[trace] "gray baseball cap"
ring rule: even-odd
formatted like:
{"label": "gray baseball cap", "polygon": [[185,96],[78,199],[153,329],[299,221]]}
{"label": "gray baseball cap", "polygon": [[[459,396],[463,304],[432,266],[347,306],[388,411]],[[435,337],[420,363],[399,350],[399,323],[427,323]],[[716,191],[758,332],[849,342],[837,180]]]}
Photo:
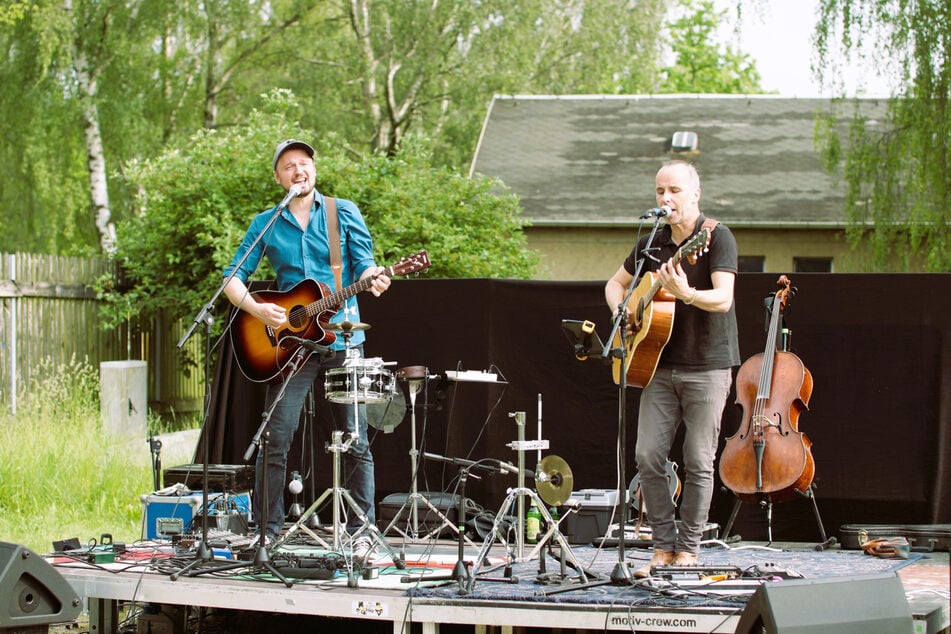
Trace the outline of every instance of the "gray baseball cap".
{"label": "gray baseball cap", "polygon": [[272,166],[272,170],[276,171],[276,166],[281,155],[288,150],[297,148],[304,150],[313,159],[315,152],[311,145],[302,141],[294,139],[289,139],[281,142],[277,146],[273,156]]}

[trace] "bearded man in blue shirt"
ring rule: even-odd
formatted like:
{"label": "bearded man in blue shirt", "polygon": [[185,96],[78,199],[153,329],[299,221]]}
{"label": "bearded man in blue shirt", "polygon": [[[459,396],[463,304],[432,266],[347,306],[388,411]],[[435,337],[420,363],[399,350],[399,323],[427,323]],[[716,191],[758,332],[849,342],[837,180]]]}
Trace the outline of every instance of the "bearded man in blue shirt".
{"label": "bearded man in blue shirt", "polygon": [[[281,210],[277,207],[263,211],[253,219],[231,263],[224,271],[224,277],[234,273],[224,290],[232,304],[274,330],[288,326],[288,315],[285,306],[256,298],[248,292],[247,281],[265,255],[275,271],[278,291],[288,291],[304,279],[314,280],[335,291],[340,291],[331,263],[331,244],[328,228],[327,198],[315,189],[316,175],[313,147],[303,141],[288,139],[278,144],[272,159],[273,178],[288,193],[294,188],[300,191]],[[281,533],[285,520],[284,491],[288,453],[298,425],[305,400],[315,381],[330,369],[342,367],[346,359],[345,342],[338,336],[329,354],[312,354],[290,379],[268,422],[267,473],[263,471],[264,451],[258,451],[256,466],[256,492],[267,492],[267,517],[260,517],[259,505],[255,505],[256,522],[265,522],[266,538],[273,542]],[[367,290],[377,297],[390,287],[390,280],[374,260],[372,239],[358,206],[350,200],[336,199],[341,259],[340,283],[344,287],[371,277]],[[374,464],[369,445],[365,407],[358,407],[358,416],[353,413],[354,404],[335,404],[334,414],[346,422],[347,430],[355,440],[343,455],[343,484],[365,515],[367,525],[375,525],[375,500]],[[329,322],[361,322],[357,300],[355,294],[345,300]],[[364,557],[372,545],[367,537],[360,537],[351,544],[355,556]],[[359,532],[365,522],[354,513],[348,513],[346,531],[351,536]],[[353,329],[349,345],[362,354],[365,332]],[[267,405],[269,409],[280,390],[273,384],[268,388]],[[271,228],[264,233],[275,212],[280,214]]]}

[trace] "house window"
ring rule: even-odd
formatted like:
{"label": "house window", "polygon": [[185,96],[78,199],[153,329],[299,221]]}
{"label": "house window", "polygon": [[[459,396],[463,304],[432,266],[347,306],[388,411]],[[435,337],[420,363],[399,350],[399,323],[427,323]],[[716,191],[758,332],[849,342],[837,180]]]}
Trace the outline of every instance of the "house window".
{"label": "house window", "polygon": [[755,273],[759,273],[764,272],[765,262],[765,256],[738,256],[738,272]]}
{"label": "house window", "polygon": [[793,257],[794,271],[810,273],[815,272],[832,272],[833,260],[831,257]]}

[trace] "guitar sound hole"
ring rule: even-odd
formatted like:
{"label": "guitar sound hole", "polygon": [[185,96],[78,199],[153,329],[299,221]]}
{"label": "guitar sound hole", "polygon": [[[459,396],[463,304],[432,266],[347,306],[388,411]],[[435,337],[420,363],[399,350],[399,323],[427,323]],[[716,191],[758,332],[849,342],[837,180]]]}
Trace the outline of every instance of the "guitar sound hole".
{"label": "guitar sound hole", "polygon": [[288,322],[293,329],[301,329],[306,323],[306,312],[301,306],[295,306],[288,311]]}

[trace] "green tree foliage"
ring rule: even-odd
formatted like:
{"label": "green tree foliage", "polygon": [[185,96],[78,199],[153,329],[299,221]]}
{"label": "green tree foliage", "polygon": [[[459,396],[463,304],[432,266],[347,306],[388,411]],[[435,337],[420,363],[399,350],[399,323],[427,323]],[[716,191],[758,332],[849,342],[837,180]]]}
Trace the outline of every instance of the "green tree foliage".
{"label": "green tree foliage", "polygon": [[554,94],[651,92],[656,83],[660,44],[658,35],[666,4],[660,0],[601,0],[594,2],[551,0],[481,0],[477,2],[433,2],[429,0],[350,0],[341,4],[341,14],[323,13],[310,32],[315,45],[313,53],[288,60],[290,76],[317,79],[293,86],[304,102],[314,106],[303,122],[319,132],[336,131],[352,144],[393,155],[407,135],[420,134],[432,141],[434,162],[464,171],[472,157],[487,108],[494,94]]}
{"label": "green tree foliage", "polygon": [[723,48],[717,44],[714,37],[728,11],[716,11],[712,0],[703,0],[695,8],[693,0],[681,0],[680,7],[687,11],[696,10],[670,23],[671,44],[676,60],[675,65],[662,69],[666,78],[662,85],[662,92],[673,93],[708,93],[749,94],[762,92],[759,73],[750,57],[728,46]]}
{"label": "green tree foliage", "polygon": [[[371,150],[395,156],[404,140],[415,136],[432,149],[431,162],[465,173],[493,93],[547,93],[648,92],[656,83],[659,26],[665,7],[662,0],[583,2],[556,0],[488,0],[457,2],[358,0],[330,3],[313,0],[272,0],[266,4],[215,0],[198,3],[167,3],[138,0],[35,0],[7,3],[0,9],[0,48],[6,56],[0,71],[0,140],[0,249],[82,254],[100,250],[96,219],[120,225],[128,219],[134,193],[123,173],[125,165],[159,155],[185,143],[197,130],[247,126],[250,110],[261,105],[259,96],[275,86],[291,90],[302,99],[301,125],[322,135],[334,133],[360,153]],[[92,147],[84,132],[97,121],[102,150]],[[91,187],[93,154],[102,159],[94,170],[98,191]]]}
{"label": "green tree foliage", "polygon": [[[857,113],[847,140],[841,139],[827,122],[836,116],[833,111],[826,122],[820,122],[819,137],[830,169],[839,169],[847,185],[848,240],[870,270],[914,270],[922,266],[928,271],[951,272],[951,235],[947,220],[951,205],[951,168],[948,149],[951,142],[951,4],[944,0],[823,0],[820,21],[817,27],[817,46],[821,61],[820,72],[830,73],[839,55],[853,55],[875,58],[875,67],[898,78],[898,88],[889,104],[888,125],[873,125]],[[850,108],[849,100],[842,100],[836,107]]]}
{"label": "green tree foliage", "polygon": [[[148,318],[161,313],[181,319],[197,313],[221,282],[221,271],[230,260],[254,214],[270,208],[284,195],[272,178],[270,160],[275,144],[284,137],[315,139],[318,188],[326,194],[353,199],[360,206],[375,237],[375,255],[380,264],[390,264],[421,249],[427,249],[433,264],[428,274],[440,277],[531,277],[536,265],[535,257],[525,246],[516,197],[498,193],[499,184],[485,179],[466,179],[449,170],[429,167],[430,156],[411,144],[390,158],[375,153],[354,156],[335,135],[320,139],[291,120],[300,107],[286,90],[269,96],[264,109],[250,112],[246,126],[199,132],[182,148],[127,166],[128,186],[136,191],[134,216],[119,227],[119,257],[126,287],[121,295],[107,282],[103,293],[114,305],[108,312],[116,319]],[[269,279],[270,271],[262,270],[257,279]]]}

